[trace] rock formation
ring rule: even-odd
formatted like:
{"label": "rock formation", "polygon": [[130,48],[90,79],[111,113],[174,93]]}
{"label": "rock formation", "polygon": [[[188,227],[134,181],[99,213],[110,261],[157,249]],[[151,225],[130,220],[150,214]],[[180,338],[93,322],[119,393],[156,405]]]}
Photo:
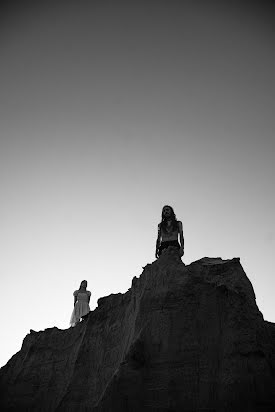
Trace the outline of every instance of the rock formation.
{"label": "rock formation", "polygon": [[130,289],[124,294],[117,294],[99,299],[97,308],[83,321],[74,328],[63,330],[53,328],[38,332],[31,331],[25,338],[21,350],[0,370],[1,394],[0,406],[2,411],[68,412],[72,411],[111,412],[136,412],[140,411],[181,412],[262,412],[275,410],[275,325],[264,320],[256,305],[254,291],[238,259],[224,260],[217,258],[204,258],[185,267],[173,249],[169,249],[156,261],[146,266],[139,278],[134,278]]}

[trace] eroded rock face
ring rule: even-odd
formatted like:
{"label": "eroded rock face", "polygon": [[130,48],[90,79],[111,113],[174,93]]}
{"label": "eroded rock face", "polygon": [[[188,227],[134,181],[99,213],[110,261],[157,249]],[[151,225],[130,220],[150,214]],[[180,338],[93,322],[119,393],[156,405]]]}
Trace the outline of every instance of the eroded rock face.
{"label": "eroded rock face", "polygon": [[133,279],[131,288],[124,294],[111,295],[98,300],[98,308],[76,327],[67,330],[49,329],[42,332],[31,332],[24,340],[21,350],[1,370],[1,410],[14,411],[88,411],[97,412],[174,411],[259,412],[275,410],[275,325],[264,320],[256,305],[254,291],[238,259],[204,258],[186,267],[171,248],[156,261],[146,266],[140,277]]}

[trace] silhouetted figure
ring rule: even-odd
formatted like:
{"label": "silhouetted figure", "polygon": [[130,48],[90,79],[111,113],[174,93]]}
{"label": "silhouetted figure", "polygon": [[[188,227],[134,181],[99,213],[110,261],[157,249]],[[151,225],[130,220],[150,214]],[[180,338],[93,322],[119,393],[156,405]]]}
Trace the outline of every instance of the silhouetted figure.
{"label": "silhouetted figure", "polygon": [[74,309],[71,316],[70,323],[71,326],[75,326],[80,320],[82,318],[90,312],[90,308],[89,305],[91,293],[90,291],[86,290],[87,286],[87,281],[83,280],[80,285],[79,289],[73,292],[74,300]]}
{"label": "silhouetted figure", "polygon": [[[162,210],[162,220],[158,227],[158,235],[156,245],[156,251],[155,255],[157,259],[161,255],[163,250],[171,246],[178,248],[181,257],[184,253],[184,240],[182,226],[182,222],[177,220],[173,209],[171,206],[165,205]],[[181,240],[179,244],[178,238]]]}

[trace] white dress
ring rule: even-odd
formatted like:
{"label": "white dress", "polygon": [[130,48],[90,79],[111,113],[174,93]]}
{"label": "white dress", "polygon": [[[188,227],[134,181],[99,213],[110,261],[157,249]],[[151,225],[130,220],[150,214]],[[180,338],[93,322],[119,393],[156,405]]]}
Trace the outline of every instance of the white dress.
{"label": "white dress", "polygon": [[70,323],[71,326],[75,326],[76,324],[80,319],[80,318],[84,316],[90,312],[90,309],[88,301],[90,296],[91,296],[91,292],[89,291],[83,292],[79,292],[79,290],[76,290],[73,294],[74,297],[78,297],[71,316]]}

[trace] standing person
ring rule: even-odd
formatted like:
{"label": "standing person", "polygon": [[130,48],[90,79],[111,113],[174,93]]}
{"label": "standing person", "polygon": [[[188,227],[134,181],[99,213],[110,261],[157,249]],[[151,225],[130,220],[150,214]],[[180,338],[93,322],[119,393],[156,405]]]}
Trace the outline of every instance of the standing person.
{"label": "standing person", "polygon": [[[157,259],[161,254],[163,250],[170,246],[174,246],[174,247],[178,248],[181,257],[184,253],[184,240],[182,226],[182,222],[177,220],[174,211],[172,207],[168,205],[165,205],[162,210],[162,220],[158,227],[158,235],[156,245],[156,251],[155,255]],[[181,240],[179,244],[178,238]]]}
{"label": "standing person", "polygon": [[71,326],[75,326],[80,320],[83,316],[87,315],[90,311],[89,303],[90,301],[91,292],[87,290],[86,291],[87,285],[87,281],[83,280],[80,285],[79,289],[73,292],[74,300],[74,308],[71,316],[70,323]]}

